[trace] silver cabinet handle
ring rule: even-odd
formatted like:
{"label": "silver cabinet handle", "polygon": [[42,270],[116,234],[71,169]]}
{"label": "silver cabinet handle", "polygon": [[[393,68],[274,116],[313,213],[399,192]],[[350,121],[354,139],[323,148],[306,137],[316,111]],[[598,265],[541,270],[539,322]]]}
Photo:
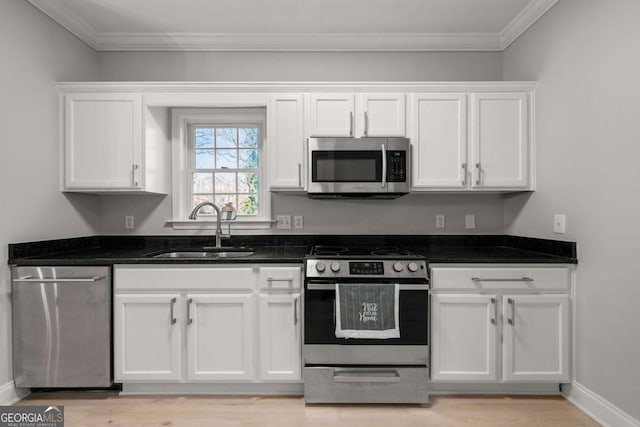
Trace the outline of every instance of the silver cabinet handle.
{"label": "silver cabinet handle", "polygon": [[338,382],[343,383],[347,382],[360,383],[366,382],[379,383],[395,383],[400,382],[400,377],[397,371],[393,370],[394,371],[384,371],[364,372],[352,371],[334,372],[334,376],[333,378],[334,382]]}
{"label": "silver cabinet handle", "polygon": [[494,313],[493,318],[491,318],[491,324],[496,325],[497,323],[497,302],[496,298],[491,298],[491,304],[493,305]]}
{"label": "silver cabinet handle", "polygon": [[25,276],[25,277],[14,279],[13,282],[20,283],[47,283],[66,282],[64,283],[73,282],[96,282],[105,278],[104,276],[86,277],[62,278],[35,278],[32,276]]}
{"label": "silver cabinet handle", "polygon": [[477,172],[477,178],[475,182],[477,186],[481,184],[481,171],[482,171],[480,162],[475,164],[475,165]]}
{"label": "silver cabinet handle", "polygon": [[510,298],[508,298],[507,301],[511,306],[511,316],[508,320],[508,323],[513,326],[515,325],[515,303],[514,299]]}
{"label": "silver cabinet handle", "polygon": [[302,164],[300,163],[298,163],[298,179],[299,187],[302,187]]}
{"label": "silver cabinet handle", "polygon": [[294,300],[293,309],[294,321],[294,325],[297,325],[298,321],[298,316],[297,312],[298,304],[298,299],[297,296]]}
{"label": "silver cabinet handle", "polygon": [[193,320],[191,316],[191,306],[193,302],[193,299],[191,298],[190,297],[187,301],[187,325],[191,325],[193,322]]}
{"label": "silver cabinet handle", "polygon": [[177,320],[175,317],[174,310],[175,305],[177,301],[177,299],[176,298],[172,298],[170,301],[170,323],[173,324],[171,325],[176,324]]}
{"label": "silver cabinet handle", "polygon": [[470,279],[474,282],[488,281],[495,282],[505,282],[514,281],[533,282],[534,280],[535,279],[529,277],[513,278],[483,278],[473,277]]}
{"label": "silver cabinet handle", "polygon": [[381,187],[384,188],[386,187],[386,183],[387,165],[386,152],[385,145],[383,144],[381,145],[382,153],[382,176]]}
{"label": "silver cabinet handle", "polygon": [[353,124],[354,126],[354,114],[352,110],[350,113],[350,132],[349,136],[353,137],[354,133]]}
{"label": "silver cabinet handle", "polygon": [[467,163],[463,163],[462,165],[463,177],[462,182],[462,186],[466,186],[467,184]]}
{"label": "silver cabinet handle", "polygon": [[134,163],[132,165],[132,184],[135,188],[136,187],[138,186],[138,182],[136,180],[136,171],[137,171],[139,167],[138,164]]}
{"label": "silver cabinet handle", "polygon": [[366,110],[364,113],[364,135],[365,137],[368,136],[368,128],[369,122],[368,117],[368,113]]}

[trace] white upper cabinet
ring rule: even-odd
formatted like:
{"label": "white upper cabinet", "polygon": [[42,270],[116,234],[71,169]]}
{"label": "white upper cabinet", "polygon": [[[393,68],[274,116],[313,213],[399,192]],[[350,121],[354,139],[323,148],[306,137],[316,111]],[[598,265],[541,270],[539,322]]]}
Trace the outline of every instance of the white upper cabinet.
{"label": "white upper cabinet", "polygon": [[311,137],[347,137],[354,136],[355,104],[354,102],[355,98],[353,93],[322,93],[320,94],[309,94],[309,101],[308,132]]}
{"label": "white upper cabinet", "polygon": [[272,94],[268,108],[269,122],[267,144],[268,148],[269,186],[272,191],[285,191],[290,190],[299,191],[303,190],[304,184],[303,178],[305,165],[304,158],[305,152],[303,98],[302,94]]}
{"label": "white upper cabinet", "polygon": [[373,137],[381,137],[406,136],[406,96],[402,93],[371,93],[358,95],[356,122],[356,136]]}
{"label": "white upper cabinet", "polygon": [[523,92],[490,92],[471,94],[470,118],[471,120],[470,143],[473,173],[472,188],[505,189],[526,189],[530,186],[529,177],[529,105],[528,94]]}
{"label": "white upper cabinet", "polygon": [[436,188],[445,189],[463,189],[467,187],[467,95],[463,93],[443,93],[428,93],[412,94],[410,100],[412,111],[412,121],[413,127],[411,135],[412,147],[412,187],[414,191],[428,190]]}
{"label": "white upper cabinet", "polygon": [[142,184],[140,172],[142,153],[142,110],[140,94],[118,93],[80,93],[65,95],[64,103],[65,107],[65,175],[64,186],[66,190],[81,189],[140,189]]}
{"label": "white upper cabinet", "polygon": [[406,102],[404,93],[365,93],[361,94],[345,93],[318,93],[320,94],[309,94],[308,135],[312,137],[382,137],[396,136],[401,137],[406,135]]}

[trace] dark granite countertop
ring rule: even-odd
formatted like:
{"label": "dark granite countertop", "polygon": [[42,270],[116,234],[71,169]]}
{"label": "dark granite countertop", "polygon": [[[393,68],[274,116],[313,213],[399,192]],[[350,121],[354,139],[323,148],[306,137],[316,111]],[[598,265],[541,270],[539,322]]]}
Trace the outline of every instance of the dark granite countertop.
{"label": "dark granite countertop", "polygon": [[416,236],[394,235],[389,236],[283,235],[265,236],[235,236],[223,242],[223,246],[236,247],[251,247],[254,251],[253,255],[236,258],[153,258],[154,254],[161,252],[187,250],[201,250],[214,245],[211,237],[182,236],[95,236],[13,244],[9,245],[9,264],[22,265],[103,265],[126,264],[154,264],[291,263],[301,263],[313,244],[331,245],[358,244],[377,246],[399,246],[406,247],[427,259],[429,263],[542,263],[577,264],[576,243],[514,236],[492,235],[436,235]]}

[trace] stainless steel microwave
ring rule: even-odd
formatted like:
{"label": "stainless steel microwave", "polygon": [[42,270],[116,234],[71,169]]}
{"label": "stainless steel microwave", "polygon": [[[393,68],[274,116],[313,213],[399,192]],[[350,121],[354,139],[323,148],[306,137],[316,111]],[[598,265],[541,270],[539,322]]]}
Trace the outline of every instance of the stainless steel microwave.
{"label": "stainless steel microwave", "polygon": [[308,169],[307,194],[314,198],[395,198],[410,192],[410,142],[408,138],[395,138],[309,138],[308,143]]}

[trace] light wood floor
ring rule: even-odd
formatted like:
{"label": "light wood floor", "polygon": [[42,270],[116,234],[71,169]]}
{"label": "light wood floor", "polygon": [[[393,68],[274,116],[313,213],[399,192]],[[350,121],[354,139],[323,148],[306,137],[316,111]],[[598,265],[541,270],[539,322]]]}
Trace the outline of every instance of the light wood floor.
{"label": "light wood floor", "polygon": [[543,397],[469,396],[431,396],[429,405],[305,405],[302,397],[174,396],[132,396],[120,397],[111,393],[34,393],[33,394],[17,404],[22,405],[64,405],[65,427],[88,426],[200,426],[231,427],[248,426],[284,427],[303,426],[394,427],[417,426],[425,427],[456,426],[510,426],[598,426],[598,424],[560,396]]}

